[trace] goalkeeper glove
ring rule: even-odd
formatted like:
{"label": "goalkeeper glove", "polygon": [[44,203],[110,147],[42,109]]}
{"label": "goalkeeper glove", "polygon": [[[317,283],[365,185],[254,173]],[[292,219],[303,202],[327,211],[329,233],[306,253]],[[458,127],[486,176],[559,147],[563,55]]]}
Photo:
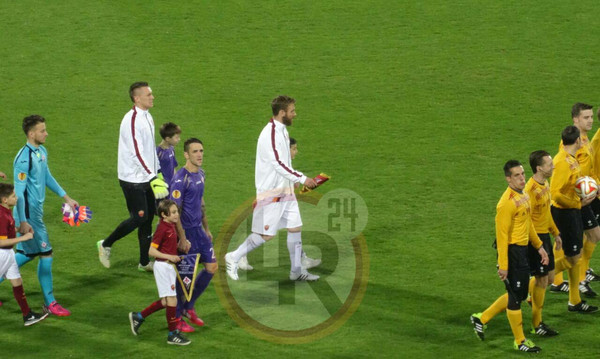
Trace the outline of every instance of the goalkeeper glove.
{"label": "goalkeeper glove", "polygon": [[161,199],[167,197],[169,194],[168,188],[169,186],[164,180],[162,173],[158,173],[157,177],[155,177],[150,181],[150,185],[156,199]]}

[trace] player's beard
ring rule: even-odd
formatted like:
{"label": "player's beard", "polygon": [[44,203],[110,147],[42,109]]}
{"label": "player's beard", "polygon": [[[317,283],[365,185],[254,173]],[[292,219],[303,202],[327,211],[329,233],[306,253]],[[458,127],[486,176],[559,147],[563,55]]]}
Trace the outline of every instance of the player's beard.
{"label": "player's beard", "polygon": [[288,117],[284,116],[283,116],[282,120],[283,124],[287,126],[291,126],[292,124],[292,119]]}

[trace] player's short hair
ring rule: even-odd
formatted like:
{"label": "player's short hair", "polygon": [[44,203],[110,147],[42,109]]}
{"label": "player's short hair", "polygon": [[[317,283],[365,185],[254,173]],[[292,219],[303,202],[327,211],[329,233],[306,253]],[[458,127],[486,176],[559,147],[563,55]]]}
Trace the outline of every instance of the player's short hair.
{"label": "player's short hair", "polygon": [[186,152],[190,149],[189,148],[192,143],[198,143],[202,145],[203,145],[202,141],[196,138],[188,138],[184,143],[184,152]]}
{"label": "player's short hair", "polygon": [[0,201],[5,198],[9,197],[13,192],[14,191],[14,187],[12,184],[8,183],[0,183]]}
{"label": "player's short hair", "polygon": [[506,162],[503,169],[506,177],[510,177],[512,175],[511,170],[511,169],[515,167],[522,166],[521,162],[520,162],[517,160],[510,160]]}
{"label": "player's short hair", "polygon": [[544,157],[549,156],[551,155],[546,151],[544,150],[539,150],[531,153],[529,157],[529,163],[534,174],[537,173],[537,166],[539,166],[543,165],[544,161]]}
{"label": "player's short hair", "polygon": [[159,202],[157,209],[157,212],[160,218],[162,218],[162,215],[169,216],[170,212],[170,208],[174,205],[178,205],[172,200],[168,199],[164,199]]}
{"label": "player's short hair", "polygon": [[26,117],[23,119],[22,128],[25,134],[27,135],[29,131],[39,123],[43,123],[45,122],[45,118],[40,115],[38,115],[34,114]]}
{"label": "player's short hair", "polygon": [[129,93],[130,97],[132,102],[136,102],[134,100],[134,92],[139,88],[143,87],[147,87],[150,85],[146,82],[135,82],[130,86]]}
{"label": "player's short hair", "polygon": [[278,115],[279,111],[282,110],[287,111],[287,109],[290,105],[295,103],[296,101],[295,99],[285,95],[280,95],[272,100],[271,104],[272,108],[272,111],[274,116]]}
{"label": "player's short hair", "polygon": [[571,125],[566,127],[565,128],[561,133],[561,137],[563,144],[564,145],[571,145],[575,143],[580,136],[580,130],[575,126]]}
{"label": "player's short hair", "polygon": [[294,138],[290,137],[290,147],[293,145],[297,144],[297,142]]}
{"label": "player's short hair", "polygon": [[171,122],[167,122],[162,125],[161,126],[159,130],[160,135],[164,140],[168,137],[172,137],[176,134],[181,134],[181,128],[177,125]]}
{"label": "player's short hair", "polygon": [[589,110],[593,108],[593,106],[588,104],[578,102],[573,105],[571,112],[571,117],[573,118],[578,117],[583,110]]}

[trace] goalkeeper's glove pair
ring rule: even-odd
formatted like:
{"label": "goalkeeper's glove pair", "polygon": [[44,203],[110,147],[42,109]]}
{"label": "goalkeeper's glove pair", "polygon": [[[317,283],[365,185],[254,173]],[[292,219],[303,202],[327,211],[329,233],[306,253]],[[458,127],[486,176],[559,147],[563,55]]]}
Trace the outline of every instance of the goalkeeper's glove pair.
{"label": "goalkeeper's glove pair", "polygon": [[79,226],[83,222],[88,224],[92,217],[92,212],[89,207],[85,206],[80,206],[73,208],[69,204],[64,203],[62,208],[63,214],[63,221],[71,226]]}
{"label": "goalkeeper's glove pair", "polygon": [[168,185],[164,180],[163,174],[159,172],[156,177],[150,180],[150,185],[156,199],[161,199],[166,198],[169,194]]}

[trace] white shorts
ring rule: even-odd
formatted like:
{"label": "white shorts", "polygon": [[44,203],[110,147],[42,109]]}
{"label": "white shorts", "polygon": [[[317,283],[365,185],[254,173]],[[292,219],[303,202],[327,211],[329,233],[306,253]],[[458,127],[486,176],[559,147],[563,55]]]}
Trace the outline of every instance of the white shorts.
{"label": "white shorts", "polygon": [[0,249],[0,278],[3,277],[9,280],[21,278],[17,263],[16,263],[14,251],[11,249]]}
{"label": "white shorts", "polygon": [[253,211],[252,232],[263,235],[275,236],[279,229],[288,228],[294,228],[302,226],[302,222],[297,201],[295,195],[290,195],[283,197],[274,199],[272,198],[259,201]]}
{"label": "white shorts", "polygon": [[175,269],[172,264],[164,261],[160,261],[156,260],[154,264],[153,270],[157,287],[158,289],[159,297],[162,298],[172,296],[176,296],[176,273]]}

